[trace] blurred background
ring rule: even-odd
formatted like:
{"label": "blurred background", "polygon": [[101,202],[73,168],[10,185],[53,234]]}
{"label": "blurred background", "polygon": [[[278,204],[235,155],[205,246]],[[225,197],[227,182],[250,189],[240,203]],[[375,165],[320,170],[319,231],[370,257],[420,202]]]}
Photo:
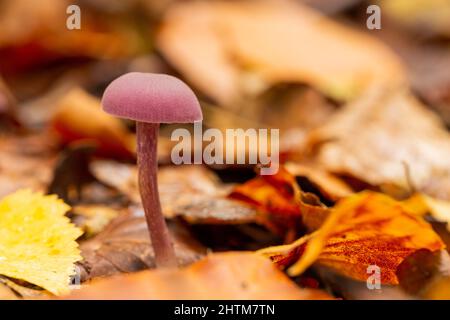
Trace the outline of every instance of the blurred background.
{"label": "blurred background", "polygon": [[[134,159],[134,140],[132,124],[110,118],[101,112],[99,99],[105,87],[116,77],[130,71],[169,73],[179,77],[189,84],[199,96],[205,117],[204,126],[219,128],[280,128],[282,160],[297,165],[295,169],[334,174],[357,191],[369,187],[402,197],[416,189],[439,198],[450,199],[449,128],[450,120],[450,2],[446,0],[385,0],[373,1],[351,0],[214,1],[138,0],[0,0],[0,130],[7,136],[39,135],[51,129],[54,139],[45,138],[46,143],[64,146],[89,139],[97,143],[97,155],[126,160]],[[42,140],[37,148],[32,140],[3,145],[2,154],[26,152],[26,156],[42,153]],[[381,29],[369,30],[367,7],[376,4],[381,10]],[[168,163],[170,125],[162,129],[160,148],[161,163]],[[74,4],[80,7],[80,29],[69,30],[66,22],[74,17],[66,9]],[[249,146],[244,152],[253,152]],[[35,171],[30,163],[29,172]],[[11,170],[11,160],[6,167]]]}

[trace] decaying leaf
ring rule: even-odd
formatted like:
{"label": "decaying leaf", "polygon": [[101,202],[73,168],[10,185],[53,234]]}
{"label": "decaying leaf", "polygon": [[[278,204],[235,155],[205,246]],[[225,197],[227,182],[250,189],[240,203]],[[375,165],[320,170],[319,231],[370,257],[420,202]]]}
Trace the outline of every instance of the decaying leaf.
{"label": "decaying leaf", "polygon": [[[397,273],[399,283],[403,290],[414,296],[422,298],[429,299],[431,295],[439,295],[441,299],[446,295],[439,289],[445,288],[450,278],[450,257],[447,251],[443,250],[432,252],[426,249],[420,249],[409,256],[398,266]],[[449,297],[449,292],[447,291],[446,296]]]}
{"label": "decaying leaf", "polygon": [[450,140],[450,135],[445,129],[440,121],[432,112],[425,109],[416,99],[406,92],[384,92],[379,87],[373,89],[369,94],[340,110],[322,127],[313,132],[310,138],[312,146],[317,152],[317,159],[324,168],[332,172],[345,175],[353,176],[374,186],[385,187],[394,186],[402,191],[403,195],[411,193],[411,189],[442,199],[450,199]]}
{"label": "decaying leaf", "polygon": [[46,192],[47,187],[52,178],[53,168],[57,158],[56,138],[51,135],[45,133],[41,134],[14,136],[0,136],[0,198],[21,188],[29,188],[36,191]]}
{"label": "decaying leaf", "polygon": [[[210,223],[214,224],[227,223],[231,224],[252,222],[256,220],[257,212],[250,207],[226,198],[231,186],[221,183],[214,174],[203,166],[196,166],[161,167],[158,172],[159,193],[163,212],[168,219],[180,216],[191,223]],[[135,205],[140,205],[141,201],[137,183],[137,168],[133,165],[128,165],[110,161],[94,161],[91,166],[93,174],[102,182],[117,189],[126,195]]]}
{"label": "decaying leaf", "polygon": [[23,280],[41,287],[54,294],[60,294],[67,293],[68,289],[70,276],[74,275],[74,262],[81,260],[76,239],[82,234],[81,230],[72,225],[65,215],[69,208],[65,203],[53,196],[46,196],[26,190],[21,190],[0,200],[0,274],[9,277]]}
{"label": "decaying leaf", "polygon": [[372,264],[381,268],[381,283],[386,284],[398,284],[396,272],[398,267],[406,257],[420,249],[427,249],[432,252],[443,249],[445,245],[429,224],[419,217],[405,210],[401,203],[381,194],[366,191],[341,200],[332,210],[330,215],[321,227],[315,232],[304,237],[289,245],[260,250],[260,253],[271,258],[280,265],[289,265],[295,262],[288,270],[289,275],[297,275],[301,273],[314,263],[328,267],[339,273],[354,279],[365,281],[367,277],[367,267]]}
{"label": "decaying leaf", "polygon": [[53,172],[53,177],[48,187],[48,193],[55,194],[69,204],[73,204],[82,200],[83,191],[89,183],[95,180],[89,170],[89,162],[96,148],[96,144],[88,141],[82,141],[78,142],[74,142],[67,147],[64,151],[60,153]]}
{"label": "decaying leaf", "polygon": [[74,292],[65,299],[198,299],[302,299],[306,300],[321,299],[331,299],[328,295],[322,291],[310,289],[301,289],[294,284],[280,271],[266,260],[251,253],[237,253],[231,252],[210,255],[204,259],[187,267],[180,269],[158,270],[148,271],[127,275],[117,276],[110,279],[95,281],[81,289]]}
{"label": "decaying leaf", "polygon": [[404,82],[405,78],[403,69],[398,59],[382,44],[370,37],[338,24],[301,5],[295,1],[237,1],[192,2],[176,4],[169,9],[157,38],[157,45],[168,60],[191,82],[205,93],[223,105],[231,106],[244,97],[258,94],[271,85],[281,82],[305,83],[320,90],[326,95],[340,100],[353,98],[372,82],[380,82],[389,83],[395,86]]}
{"label": "decaying leaf", "polygon": [[[79,265],[82,270],[81,276],[83,281],[93,278],[100,277],[104,277],[119,273],[127,273],[155,267],[154,254],[151,244],[146,222],[144,215],[143,210],[134,208],[123,212],[108,225],[104,230],[94,237],[82,243],[81,248],[82,255],[84,259]],[[206,253],[206,249],[192,237],[186,229],[174,222],[169,225],[174,244],[175,252],[180,265],[184,265],[189,264],[201,258]]]}

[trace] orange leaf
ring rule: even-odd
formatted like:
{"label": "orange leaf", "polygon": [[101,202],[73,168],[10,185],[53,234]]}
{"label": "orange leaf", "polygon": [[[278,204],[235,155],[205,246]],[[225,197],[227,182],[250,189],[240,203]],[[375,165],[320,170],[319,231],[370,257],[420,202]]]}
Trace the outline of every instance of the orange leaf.
{"label": "orange leaf", "polygon": [[376,265],[381,269],[381,282],[385,284],[398,284],[396,272],[397,268],[406,257],[420,249],[427,249],[433,252],[445,247],[444,243],[432,229],[430,225],[421,218],[406,211],[403,205],[387,196],[372,192],[363,192],[341,200],[333,210],[323,225],[315,232],[304,237],[289,245],[269,248],[258,251],[264,255],[270,257],[279,265],[286,266],[297,260],[288,270],[289,275],[297,275],[301,273],[314,263],[329,267],[339,273],[354,279],[365,281],[367,277],[367,266]]}
{"label": "orange leaf", "polygon": [[98,146],[98,151],[100,155],[122,158],[132,158],[135,148],[133,135],[129,133],[127,129],[120,120],[109,115],[102,111],[100,101],[80,89],[75,89],[71,91],[59,101],[58,109],[52,120],[52,126],[60,136],[64,143],[70,143],[75,141],[84,140],[94,141]]}
{"label": "orange leaf", "polygon": [[295,229],[296,225],[301,222],[300,215],[301,217],[299,202],[300,194],[300,190],[293,176],[283,168],[280,168],[277,174],[273,175],[259,176],[243,184],[236,187],[228,197],[246,202],[256,208],[262,215],[262,223],[266,225],[277,233],[284,234],[286,229],[290,230]]}
{"label": "orange leaf", "polygon": [[182,269],[162,269],[118,276],[107,279],[95,281],[81,289],[73,292],[67,299],[200,299],[302,299],[306,300],[319,299],[331,299],[328,295],[318,290],[299,288],[271,263],[266,260],[251,253],[232,253],[213,254],[200,261]]}

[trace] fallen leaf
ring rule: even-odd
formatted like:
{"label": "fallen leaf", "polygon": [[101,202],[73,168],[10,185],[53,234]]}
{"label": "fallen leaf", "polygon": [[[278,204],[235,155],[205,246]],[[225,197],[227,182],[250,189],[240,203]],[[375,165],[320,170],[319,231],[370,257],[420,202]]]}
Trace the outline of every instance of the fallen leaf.
{"label": "fallen leaf", "polygon": [[428,42],[420,41],[415,34],[411,34],[402,29],[395,28],[395,21],[391,25],[388,21],[380,32],[375,34],[390,46],[402,59],[408,69],[408,73],[413,91],[424,101],[427,106],[433,108],[445,122],[447,126],[450,126],[450,75],[447,71],[450,67],[450,49],[446,42]]}
{"label": "fallen leaf", "polygon": [[330,215],[321,227],[316,231],[301,238],[292,244],[260,250],[261,254],[272,258],[277,263],[284,266],[294,263],[288,270],[289,275],[299,275],[314,263],[328,267],[343,275],[358,280],[365,281],[367,277],[367,266],[375,265],[381,268],[381,283],[386,284],[398,284],[396,272],[398,267],[406,257],[420,249],[427,249],[432,252],[443,249],[445,245],[429,224],[419,217],[405,210],[401,203],[396,201],[385,195],[366,191],[341,200],[332,210]]}
{"label": "fallen leaf", "polygon": [[278,235],[284,237],[287,243],[291,242],[301,228],[303,223],[309,230],[313,230],[319,227],[329,212],[327,208],[314,193],[304,192],[299,188],[295,177],[285,168],[281,167],[276,175],[259,176],[241,185],[236,186],[230,194],[230,198],[242,201],[255,208],[259,214],[257,221]]}
{"label": "fallen leaf", "polygon": [[[0,70],[7,74],[15,74],[41,66],[70,59],[90,58],[103,59],[126,57],[139,52],[141,45],[137,32],[130,23],[124,23],[110,17],[106,19],[101,15],[85,10],[83,20],[83,32],[70,32],[66,27],[66,10],[72,3],[66,0],[43,0],[38,3],[31,3],[26,0],[19,0],[3,4],[0,16],[2,23],[2,31],[0,35]],[[26,25],[19,23],[17,17],[22,17],[23,21],[27,21]]]}
{"label": "fallen leaf", "polygon": [[315,167],[311,165],[307,165],[293,162],[289,162],[285,164],[286,170],[296,177],[303,177],[308,179],[314,186],[316,188],[329,200],[336,201],[352,194],[354,192],[351,188],[346,182],[339,178],[331,174],[325,170]]}
{"label": "fallen leaf", "polygon": [[72,217],[72,221],[79,227],[84,231],[85,236],[89,237],[97,234],[104,230],[107,225],[115,218],[119,215],[119,210],[110,207],[105,205],[89,204],[85,204],[83,205],[78,205],[73,207],[71,211]]}
{"label": "fallen leaf", "polygon": [[409,256],[401,263],[397,269],[397,274],[401,288],[406,292],[414,296],[427,299],[430,294],[436,294],[436,288],[447,282],[450,277],[450,257],[447,251],[443,250],[432,252],[426,249],[422,249],[415,252]]}
{"label": "fallen leaf", "polygon": [[[161,167],[158,171],[158,182],[159,194],[163,212],[166,218],[182,217],[190,223],[236,224],[254,222],[257,217],[257,212],[250,207],[226,198],[231,187],[220,182],[214,174],[203,166],[175,166]],[[117,189],[127,196],[135,205],[140,205],[141,201],[137,181],[137,167],[133,165],[128,165],[110,161],[94,161],[91,165],[92,173],[102,182]]]}
{"label": "fallen leaf", "polygon": [[95,281],[72,293],[65,299],[180,299],[206,299],[210,300],[217,299],[297,299],[310,300],[321,299],[332,299],[327,294],[319,290],[307,289],[301,289],[292,282],[280,271],[268,261],[251,253],[237,253],[231,252],[210,255],[202,260],[182,269],[153,270],[127,275],[117,276],[110,279]]}
{"label": "fallen leaf", "polygon": [[285,169],[282,166],[275,175],[262,175],[255,178],[235,187],[229,195],[229,198],[242,201],[256,208],[260,214],[259,222],[265,225],[279,235],[295,234],[301,222],[300,195],[300,190],[293,176]]}
{"label": "fallen leaf", "polygon": [[79,229],[73,226],[65,215],[69,208],[65,203],[54,196],[45,196],[39,193],[34,193],[28,190],[21,190],[7,196],[0,201],[0,274],[13,278],[24,280],[41,287],[56,295],[69,292],[69,279],[74,273],[74,262],[81,260],[76,239],[83,233]]}
{"label": "fallen leaf", "polygon": [[81,140],[89,140],[98,144],[98,153],[105,156],[129,159],[134,157],[135,145],[135,136],[131,134],[120,120],[109,115],[102,110],[100,101],[80,89],[73,89],[57,102],[58,107],[52,119],[52,126],[60,136],[65,144]]}
{"label": "fallen leaf", "polygon": [[365,87],[372,82],[389,83],[394,87],[405,82],[404,70],[398,58],[384,45],[371,37],[345,27],[294,1],[273,1],[267,0],[238,2],[222,1],[177,3],[169,8],[157,37],[157,46],[168,60],[191,82],[202,91],[223,105],[232,106],[242,99],[262,92],[272,85],[281,82],[305,83],[338,100],[348,100],[363,92]]}
{"label": "fallen leaf", "polygon": [[310,138],[311,147],[316,151],[317,163],[332,173],[351,176],[383,189],[392,185],[401,191],[397,192],[404,195],[410,194],[412,189],[440,199],[450,199],[450,136],[434,113],[428,110],[407,92],[395,92],[383,90],[379,87],[374,87],[367,95],[343,108],[330,118],[324,126],[312,132]]}
{"label": "fallen leaf", "polygon": [[[93,278],[100,277],[104,277],[119,273],[127,273],[155,267],[154,254],[151,244],[146,221],[144,215],[143,210],[134,208],[125,210],[107,226],[104,230],[94,237],[81,243],[81,252],[84,260],[78,264],[82,268],[81,276],[83,281]],[[169,227],[173,239],[176,256],[180,265],[185,265],[193,262],[199,259],[206,254],[206,249],[190,235],[186,229],[174,223],[170,223]]]}
{"label": "fallen leaf", "polygon": [[57,159],[57,140],[52,135],[45,133],[40,134],[12,135],[0,136],[0,198],[19,189],[28,188],[37,191],[46,192],[52,178],[53,168]]}
{"label": "fallen leaf", "polygon": [[418,193],[411,196],[410,198],[403,201],[402,204],[404,208],[420,216],[425,216],[423,215],[430,214],[436,221],[448,224],[447,225],[447,229],[450,233],[450,202],[433,198],[429,196],[422,194]]}

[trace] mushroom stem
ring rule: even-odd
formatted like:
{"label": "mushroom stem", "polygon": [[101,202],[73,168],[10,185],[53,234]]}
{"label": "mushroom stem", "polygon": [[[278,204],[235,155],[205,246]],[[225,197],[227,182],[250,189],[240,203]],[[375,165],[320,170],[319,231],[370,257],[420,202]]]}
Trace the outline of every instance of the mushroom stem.
{"label": "mushroom stem", "polygon": [[158,191],[157,178],[158,161],[157,160],[157,147],[159,128],[159,123],[148,123],[137,121],[137,153],[138,175],[140,193],[152,244],[154,250],[156,266],[157,268],[164,267],[176,267],[177,263],[175,254],[166,222],[162,213]]}

